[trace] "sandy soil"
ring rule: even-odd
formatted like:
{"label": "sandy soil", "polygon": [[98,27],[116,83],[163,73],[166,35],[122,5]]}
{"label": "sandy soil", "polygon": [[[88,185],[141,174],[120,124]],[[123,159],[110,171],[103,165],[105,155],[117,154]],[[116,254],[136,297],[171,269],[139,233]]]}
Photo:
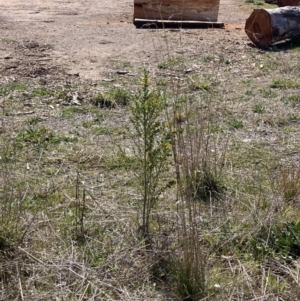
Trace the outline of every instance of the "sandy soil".
{"label": "sandy soil", "polygon": [[[61,68],[71,74],[78,74],[83,78],[96,80],[107,77],[112,72],[111,67],[114,63],[130,61],[134,65],[151,64],[158,60],[157,55],[159,51],[165,51],[165,49],[158,50],[160,46],[153,45],[153,36],[158,34],[151,30],[136,29],[132,23],[133,7],[133,0],[120,0],[116,1],[108,0],[29,0],[25,1],[21,0],[0,0],[0,40],[8,42],[0,45],[0,55],[2,67],[2,75],[9,75],[8,70],[15,72],[20,64],[33,66],[40,62],[36,69],[40,69],[47,65],[53,68]],[[184,42],[187,49],[192,48],[194,52],[201,51],[199,40],[203,42],[221,39],[247,39],[243,30],[244,22],[249,15],[239,9],[240,3],[236,0],[221,0],[218,20],[226,23],[226,29],[195,29],[184,31],[190,33],[188,39]],[[179,35],[175,30],[173,36]],[[25,75],[30,71],[24,70]],[[34,72],[43,72],[41,69]]]}

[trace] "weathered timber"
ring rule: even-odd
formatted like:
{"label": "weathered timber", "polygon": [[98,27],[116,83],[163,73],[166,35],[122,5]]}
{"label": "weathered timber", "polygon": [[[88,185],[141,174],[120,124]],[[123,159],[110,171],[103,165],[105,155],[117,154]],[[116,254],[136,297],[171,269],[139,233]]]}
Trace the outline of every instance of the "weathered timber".
{"label": "weathered timber", "polygon": [[181,21],[217,21],[220,0],[134,0],[134,19],[166,20]]}
{"label": "weathered timber", "polygon": [[300,6],[300,0],[278,0],[278,4],[280,7],[289,6]]}
{"label": "weathered timber", "polygon": [[177,27],[184,28],[224,28],[225,25],[224,22],[210,21],[185,21],[161,20],[141,19],[137,18],[133,20],[136,27],[143,28],[155,27],[156,28],[173,28],[171,27],[179,28]]}
{"label": "weathered timber", "polygon": [[268,9],[255,9],[246,22],[245,27],[245,31],[251,41],[259,47],[264,48],[277,42],[283,40],[294,37],[300,36],[300,7],[280,7],[282,8]]}
{"label": "weathered timber", "polygon": [[271,4],[275,4],[278,5],[278,0],[265,0],[265,3]]}

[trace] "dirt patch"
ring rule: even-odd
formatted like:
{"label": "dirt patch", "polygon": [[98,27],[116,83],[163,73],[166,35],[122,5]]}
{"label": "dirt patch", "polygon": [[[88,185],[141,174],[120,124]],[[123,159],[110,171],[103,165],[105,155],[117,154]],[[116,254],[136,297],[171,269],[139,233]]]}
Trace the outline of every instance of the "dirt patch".
{"label": "dirt patch", "polygon": [[[124,0],[116,2],[112,1],[45,1],[35,0],[24,2],[19,0],[7,1],[0,0],[1,12],[0,16],[1,40],[7,42],[0,48],[0,54],[4,68],[2,72],[6,75],[15,73],[6,70],[18,69],[16,73],[20,74],[20,67],[16,68],[16,65],[24,64],[23,75],[38,73],[37,68],[63,68],[68,74],[78,74],[84,78],[96,80],[107,77],[113,71],[112,65],[117,62],[130,61],[137,66],[157,62],[157,50],[153,45],[153,37],[161,34],[145,30],[138,30],[132,25],[133,1]],[[220,2],[219,21],[226,22],[226,27],[231,33],[226,33],[222,30],[203,29],[184,31],[200,37],[223,39],[226,34],[236,39],[236,34],[231,32],[237,30],[239,38],[245,38],[242,28],[247,15],[239,9],[239,3],[234,0],[225,0]],[[37,47],[29,47],[28,40],[31,45],[40,45]],[[5,56],[11,56],[6,61]],[[33,71],[28,70],[28,64]]]}

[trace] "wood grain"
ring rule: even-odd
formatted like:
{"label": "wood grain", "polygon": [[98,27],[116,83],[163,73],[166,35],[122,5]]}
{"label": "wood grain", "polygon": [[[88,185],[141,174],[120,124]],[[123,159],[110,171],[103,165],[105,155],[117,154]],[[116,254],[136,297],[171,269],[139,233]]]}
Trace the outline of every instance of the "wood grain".
{"label": "wood grain", "polygon": [[134,18],[147,19],[157,20],[198,21],[217,21],[218,16],[219,6],[220,0],[134,0]]}

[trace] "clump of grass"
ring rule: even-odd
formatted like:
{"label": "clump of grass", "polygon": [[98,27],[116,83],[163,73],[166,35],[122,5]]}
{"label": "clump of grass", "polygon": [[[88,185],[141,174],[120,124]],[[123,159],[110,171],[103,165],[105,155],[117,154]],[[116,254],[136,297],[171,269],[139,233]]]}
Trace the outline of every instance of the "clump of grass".
{"label": "clump of grass", "polygon": [[188,252],[183,260],[175,261],[173,264],[173,275],[176,286],[174,291],[180,300],[194,301],[201,300],[207,296],[206,285],[205,272],[203,268],[204,263],[202,262],[204,258],[201,258],[202,254],[196,254],[192,252],[196,249],[194,247],[190,247]]}
{"label": "clump of grass", "polygon": [[15,145],[19,147],[23,147],[33,145],[44,148],[52,144],[57,144],[63,142],[70,142],[74,141],[74,138],[67,137],[58,135],[54,132],[45,127],[41,127],[29,126],[30,127],[26,128],[19,132],[15,140]]}
{"label": "clump of grass", "polygon": [[[225,193],[225,187],[222,175],[222,160],[216,160],[216,154],[214,144],[214,136],[211,131],[214,127],[213,118],[213,112],[210,92],[204,89],[199,100],[191,101],[188,96],[177,98],[172,107],[172,117],[169,122],[173,134],[172,139],[172,145],[177,184],[177,191],[178,213],[180,217],[178,224],[178,246],[177,253],[172,256],[174,269],[172,271],[173,287],[178,299],[194,301],[206,298],[208,293],[206,257],[203,245],[201,239],[201,230],[199,226],[199,212],[203,212],[206,202],[211,203],[216,200],[221,198]],[[182,112],[185,117],[184,122],[178,122],[178,112]]]}
{"label": "clump of grass", "polygon": [[288,96],[284,96],[280,99],[285,103],[290,103],[295,106],[299,106],[300,104],[300,95],[296,94]]}
{"label": "clump of grass", "polygon": [[296,81],[291,79],[276,79],[278,80],[273,80],[271,84],[270,85],[271,88],[284,89],[298,89],[300,88],[300,84]]}
{"label": "clump of grass", "polygon": [[261,103],[256,103],[253,107],[253,113],[256,113],[261,114],[265,113],[266,110],[263,104]]}
{"label": "clump of grass", "polygon": [[210,55],[207,55],[203,56],[201,60],[204,62],[210,62],[214,60],[214,56]]}
{"label": "clump of grass", "polygon": [[131,97],[130,93],[126,90],[118,87],[118,88],[111,89],[111,90],[104,94],[103,93],[99,93],[94,96],[91,101],[92,104],[98,107],[103,108],[114,108],[118,106],[126,106],[130,103]]}
{"label": "clump of grass", "polygon": [[279,167],[279,169],[275,177],[274,184],[276,192],[277,191],[281,194],[284,201],[284,202],[288,203],[290,202],[294,202],[299,199],[300,195],[300,168],[297,166],[293,165],[289,166],[283,166],[285,165]]}
{"label": "clump of grass", "polygon": [[274,92],[275,91],[269,90],[264,89],[260,91],[262,96],[262,97],[267,98],[274,98],[278,95]]}
{"label": "clump of grass", "polygon": [[166,60],[160,63],[159,62],[158,68],[161,69],[177,69],[181,67],[183,63],[183,58],[181,57],[171,57]]}
{"label": "clump of grass", "polygon": [[37,88],[33,90],[31,94],[32,97],[43,96],[52,96],[54,92],[53,90],[46,88]]}
{"label": "clump of grass", "polygon": [[289,120],[292,122],[299,122],[300,120],[300,115],[296,114],[292,114],[289,116]]}
{"label": "clump of grass", "polygon": [[67,91],[63,90],[56,90],[54,94],[55,98],[59,99],[60,100],[66,101],[70,99],[71,98]]}
{"label": "clump of grass", "polygon": [[243,128],[244,125],[242,120],[240,120],[236,118],[232,118],[227,121],[227,122],[230,127],[234,129],[239,129]]}
{"label": "clump of grass", "polygon": [[[0,205],[1,209],[0,214],[0,253],[5,254],[7,250],[11,252],[22,243],[27,231],[30,226],[30,222],[26,216],[26,199],[30,193],[29,184],[23,185],[20,181],[17,174],[17,165],[22,155],[17,150],[9,135],[1,135],[0,138],[1,145],[0,150]],[[26,175],[22,176],[26,179]]]}
{"label": "clump of grass", "polygon": [[195,167],[191,170],[191,175],[189,175],[189,179],[187,179],[188,187],[193,192],[195,200],[200,200],[205,202],[213,200],[217,200],[221,199],[224,194],[225,190],[225,186],[222,180],[221,173],[216,173],[210,168],[206,166],[199,166],[199,168]]}
{"label": "clump of grass", "polygon": [[190,77],[190,84],[189,82],[190,89],[195,91],[198,90],[208,91],[210,89],[210,85],[207,82],[199,80],[198,78],[194,77]]}
{"label": "clump of grass", "polygon": [[19,82],[13,82],[11,83],[6,85],[6,88],[9,90],[19,91],[23,91],[27,89],[27,85],[25,83]]}

